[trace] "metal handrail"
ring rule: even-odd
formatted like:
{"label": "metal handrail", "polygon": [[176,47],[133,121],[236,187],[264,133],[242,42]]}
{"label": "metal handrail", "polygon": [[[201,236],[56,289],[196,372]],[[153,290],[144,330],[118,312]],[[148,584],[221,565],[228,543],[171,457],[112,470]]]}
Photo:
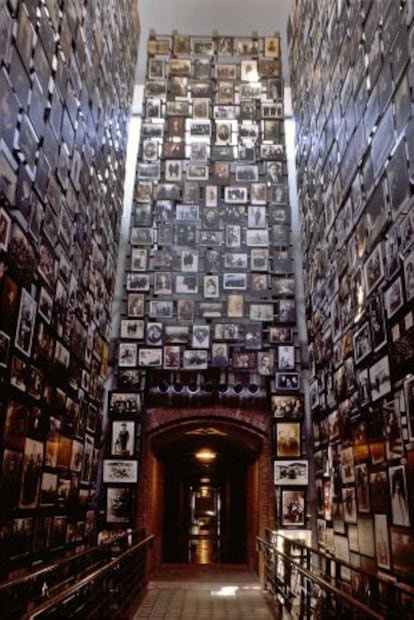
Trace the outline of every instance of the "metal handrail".
{"label": "metal handrail", "polygon": [[112,545],[137,533],[137,531],[133,531],[135,532],[122,534],[108,541],[101,544],[66,556],[59,559],[51,564],[48,564],[25,575],[13,578],[6,581],[0,582],[0,593],[4,590],[10,589],[26,583],[40,579],[62,567],[66,564],[72,563],[82,558],[82,557],[104,549],[109,549]]}
{"label": "metal handrail", "polygon": [[[321,589],[329,592],[336,597],[340,598],[346,602],[352,607],[376,620],[385,620],[385,616],[375,611],[350,595],[334,586],[327,581],[301,566],[296,559],[291,557],[279,550],[269,542],[260,537],[256,537],[259,543],[259,548],[264,547],[284,560],[293,565],[296,570],[303,575],[313,583],[317,584]],[[305,548],[310,550],[306,545]]]}
{"label": "metal handrail", "polygon": [[371,571],[356,566],[345,560],[338,559],[332,554],[324,550],[313,547],[302,540],[292,538],[277,531],[269,530],[270,531],[290,544],[312,553],[319,557],[331,562],[335,562],[335,564],[358,573],[368,578],[373,579],[388,588],[391,587],[402,594],[407,594],[407,587],[412,588],[412,584],[395,581],[390,582],[390,579],[377,574]]}
{"label": "metal handrail", "polygon": [[150,535],[129,548],[118,556],[110,561],[109,563],[83,578],[80,581],[54,596],[54,597],[23,616],[23,620],[37,620],[42,614],[64,602],[68,599],[74,596],[78,592],[114,569],[117,569],[122,561],[137,551],[141,547],[146,549],[151,548],[154,539],[154,535]]}

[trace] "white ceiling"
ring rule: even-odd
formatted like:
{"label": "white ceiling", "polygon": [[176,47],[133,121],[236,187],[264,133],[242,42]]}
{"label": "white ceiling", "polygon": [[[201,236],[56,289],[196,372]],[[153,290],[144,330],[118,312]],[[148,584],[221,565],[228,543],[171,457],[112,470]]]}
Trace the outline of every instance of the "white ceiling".
{"label": "white ceiling", "polygon": [[141,36],[136,74],[137,82],[143,82],[146,70],[146,45],[151,28],[159,35],[170,35],[175,30],[182,34],[210,36],[215,32],[223,35],[248,36],[254,32],[261,36],[265,36],[280,32],[282,39],[282,54],[284,75],[287,80],[288,60],[286,34],[288,18],[292,4],[292,0],[138,0],[138,6],[141,24]]}

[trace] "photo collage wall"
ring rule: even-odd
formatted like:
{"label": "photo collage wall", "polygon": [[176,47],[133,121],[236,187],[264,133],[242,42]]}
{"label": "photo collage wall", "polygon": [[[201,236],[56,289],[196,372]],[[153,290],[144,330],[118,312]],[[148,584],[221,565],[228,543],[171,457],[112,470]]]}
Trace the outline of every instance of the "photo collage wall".
{"label": "photo collage wall", "polygon": [[311,361],[311,405],[313,421],[318,509],[318,544],[344,560],[371,571],[391,572],[404,580],[414,572],[414,300],[414,131],[413,102],[414,4],[391,0],[346,2],[296,0],[291,16],[289,32],[293,104],[296,123],[297,170],[305,270],[307,318]]}
{"label": "photo collage wall", "polygon": [[107,374],[111,308],[122,207],[128,117],[133,86],[133,73],[139,36],[138,14],[130,1],[122,0],[116,13],[105,3],[33,1],[21,2],[11,0],[0,5],[0,425],[0,553],[2,574],[70,545],[75,548],[93,539],[96,529],[96,486],[101,437],[104,385]]}
{"label": "photo collage wall", "polygon": [[[175,33],[170,36],[149,36],[143,115],[125,279],[125,303],[119,334],[117,389],[110,394],[110,408],[116,420],[128,400],[133,410],[144,406],[145,377],[164,377],[164,385],[171,385],[191,375],[199,386],[205,371],[215,370],[224,386],[264,386],[275,420],[274,457],[282,460],[274,472],[278,483],[293,482],[292,498],[284,487],[286,507],[295,495],[303,508],[296,517],[284,515],[284,525],[303,525],[307,462],[302,458],[301,421],[303,413],[299,351],[297,343],[294,269],[290,238],[291,225],[284,126],[284,95],[279,34],[267,37],[188,36]],[[133,421],[134,414],[124,419]]]}

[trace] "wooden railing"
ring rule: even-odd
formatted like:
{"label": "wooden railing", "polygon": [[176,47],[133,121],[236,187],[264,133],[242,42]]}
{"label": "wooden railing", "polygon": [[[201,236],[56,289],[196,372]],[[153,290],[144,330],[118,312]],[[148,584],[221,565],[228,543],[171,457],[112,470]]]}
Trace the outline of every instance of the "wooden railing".
{"label": "wooden railing", "polygon": [[102,567],[97,569],[31,611],[24,616],[22,620],[62,620],[68,618],[75,618],[103,620],[107,618],[114,620],[121,617],[125,617],[125,611],[129,609],[132,603],[137,601],[144,591],[146,583],[146,564],[147,550],[152,547],[154,536],[148,536],[125,550]]}
{"label": "wooden railing", "polygon": [[39,605],[47,598],[51,598],[69,586],[75,583],[85,576],[108,563],[114,555],[143,539],[143,533],[139,531],[134,531],[127,534],[116,537],[105,543],[62,557],[55,561],[28,572],[22,576],[8,580],[0,584],[0,607],[2,620],[17,620],[21,618],[30,610]]}
{"label": "wooden railing", "polygon": [[414,590],[392,580],[386,579],[359,569],[346,562],[335,559],[321,550],[313,549],[302,542],[272,531],[268,531],[265,538],[258,538],[258,550],[264,555],[265,579],[265,587],[272,594],[277,605],[290,613],[290,617],[305,620],[351,619],[360,620],[387,620],[410,617],[406,611],[414,609]]}

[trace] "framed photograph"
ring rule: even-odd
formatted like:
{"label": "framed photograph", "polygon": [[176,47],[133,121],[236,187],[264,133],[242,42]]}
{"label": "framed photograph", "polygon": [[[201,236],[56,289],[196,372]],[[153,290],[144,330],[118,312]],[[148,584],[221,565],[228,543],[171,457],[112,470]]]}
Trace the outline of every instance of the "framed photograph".
{"label": "framed photograph", "polygon": [[375,514],[374,517],[375,543],[375,552],[377,564],[380,568],[391,569],[391,557],[389,535],[389,529],[387,515],[385,514]]}
{"label": "framed photograph", "polygon": [[200,163],[195,164],[189,163],[186,168],[186,178],[189,180],[198,181],[209,180],[209,165],[205,164],[198,164]]}
{"label": "framed photograph", "polygon": [[199,289],[198,275],[194,274],[177,274],[175,277],[175,289],[176,293],[183,294],[197,294]]}
{"label": "framed photograph", "polygon": [[406,469],[404,465],[396,465],[388,468],[389,477],[391,504],[392,524],[399,526],[410,527],[411,523],[408,494],[406,475]]}
{"label": "framed photograph", "polygon": [[268,58],[280,58],[280,36],[268,36],[264,38],[264,56]]}
{"label": "framed photograph", "polygon": [[153,319],[171,319],[174,315],[174,303],[170,300],[157,300],[151,299],[149,303],[149,316]]}
{"label": "framed photograph", "polygon": [[375,401],[389,393],[391,391],[390,368],[388,355],[385,355],[372,365],[369,369],[369,378],[371,393],[371,397],[372,401]]}
{"label": "framed photograph", "polygon": [[162,367],[162,348],[140,348],[138,358],[138,365],[141,367]]}
{"label": "framed photograph", "polygon": [[191,50],[194,55],[207,56],[212,56],[214,53],[214,40],[209,37],[197,37],[193,36],[191,39]]}
{"label": "framed photograph", "polygon": [[128,420],[112,420],[111,437],[111,451],[110,455],[124,458],[133,456],[135,449],[135,422]]}
{"label": "framed photograph", "polygon": [[241,226],[237,224],[226,224],[226,230],[225,228],[226,236],[226,247],[237,248],[241,246]]}
{"label": "framed photograph", "polygon": [[272,415],[277,418],[284,418],[288,420],[297,420],[303,418],[304,408],[303,396],[299,395],[272,395],[271,400]]}
{"label": "framed photograph", "polygon": [[367,259],[364,266],[364,272],[367,296],[370,295],[384,277],[384,268],[382,251],[382,247],[381,243],[378,243],[373,250]]}
{"label": "framed photograph", "polygon": [[123,460],[103,459],[103,483],[119,483],[128,484],[137,483],[138,473],[138,462],[135,460]]}
{"label": "framed photograph", "polygon": [[142,273],[138,274],[139,273],[126,273],[126,285],[127,291],[150,291],[150,278],[149,274]]}
{"label": "framed photograph", "polygon": [[170,295],[172,292],[172,272],[159,272],[154,272],[154,294],[159,295]]}
{"label": "framed photograph", "polygon": [[35,508],[38,504],[39,498],[44,450],[44,443],[26,437],[24,447],[24,451],[22,473],[18,506],[21,509]]}
{"label": "framed photograph", "polygon": [[233,54],[233,38],[231,37],[219,37],[217,40],[217,52],[219,55],[223,55],[227,56]]}
{"label": "framed photograph", "polygon": [[276,372],[275,377],[275,384],[277,390],[300,390],[300,377],[299,373],[295,372]]}
{"label": "framed photograph", "polygon": [[151,37],[148,41],[147,51],[149,55],[169,55],[171,47],[171,37]]}
{"label": "framed photograph", "polygon": [[248,247],[269,247],[269,229],[254,229],[248,228],[246,231],[246,243]]}
{"label": "framed photograph", "polygon": [[301,526],[305,526],[305,506],[306,492],[302,490],[281,489],[281,524],[283,527],[300,525]]}
{"label": "framed photograph", "polygon": [[219,340],[234,341],[239,339],[239,325],[236,323],[215,323],[214,328],[215,329],[214,334],[214,339]]}
{"label": "framed photograph", "polygon": [[357,524],[356,494],[354,487],[343,487],[341,490],[342,497],[344,518],[344,522],[346,523]]}
{"label": "framed photograph", "polygon": [[230,318],[242,318],[244,315],[244,294],[235,294],[229,293],[231,294],[227,294],[227,299],[226,316]]}
{"label": "framed photograph", "polygon": [[277,367],[280,369],[289,370],[293,370],[295,367],[295,347],[292,345],[279,345],[277,348],[278,357],[277,360]]}
{"label": "framed photograph", "polygon": [[225,122],[216,120],[215,125],[215,145],[228,145],[232,144],[232,140],[233,132],[232,122],[230,121]]}
{"label": "framed photograph", "polygon": [[408,425],[409,440],[414,442],[414,377],[408,377],[404,382],[404,391],[405,405],[407,417]]}
{"label": "framed photograph", "polygon": [[235,186],[231,186],[229,187],[225,187],[224,196],[225,203],[230,204],[236,204],[238,203],[243,204],[248,202],[248,191],[247,187]]}
{"label": "framed photograph", "polygon": [[128,317],[144,317],[145,302],[145,298],[143,293],[129,293],[127,299],[127,311]]}
{"label": "framed photograph", "polygon": [[368,474],[368,467],[366,463],[355,464],[355,480],[356,494],[357,506],[358,512],[365,513],[369,513],[370,511],[369,479]]}
{"label": "framed photograph", "polygon": [[293,342],[293,329],[288,327],[284,327],[272,326],[269,330],[269,341],[273,344],[284,344]]}
{"label": "framed photograph", "polygon": [[203,222],[205,226],[210,227],[216,228],[219,215],[218,211],[214,213],[214,217],[211,217],[212,214],[211,209],[217,208],[218,200],[218,187],[215,185],[207,185],[205,188],[205,206],[204,213]]}
{"label": "framed photograph", "polygon": [[250,285],[249,289],[252,295],[257,294],[262,297],[264,291],[268,291],[268,274],[264,273],[255,273],[250,273]]}
{"label": "framed photograph", "polygon": [[145,271],[147,268],[147,249],[144,248],[132,247],[131,252],[131,271]]}
{"label": "framed photograph", "polygon": [[217,86],[216,103],[224,105],[232,105],[234,102],[234,81],[220,80],[217,82]]}
{"label": "framed photograph", "polygon": [[196,80],[209,80],[211,76],[211,60],[208,58],[193,58],[193,75]]}
{"label": "framed photograph", "polygon": [[120,328],[120,337],[123,338],[133,340],[142,340],[144,337],[144,321],[139,319],[121,319]]}
{"label": "framed photograph", "polygon": [[249,318],[254,321],[272,322],[274,318],[274,307],[273,303],[251,303],[249,309]]}
{"label": "framed photograph", "polygon": [[178,299],[176,303],[177,305],[177,318],[178,322],[192,322],[194,318],[194,301],[189,299]]}
{"label": "framed photograph", "polygon": [[214,298],[219,297],[219,275],[205,275],[203,278],[203,294],[205,298]]}
{"label": "framed photograph", "polygon": [[372,350],[371,341],[371,337],[370,328],[368,322],[366,322],[353,334],[353,348],[355,363],[358,364],[363,360],[370,354]]}
{"label": "framed photograph", "polygon": [[223,290],[246,290],[247,286],[247,273],[232,273],[225,272],[223,275]]}
{"label": "framed photograph", "polygon": [[268,270],[269,258],[269,254],[268,249],[260,248],[250,248],[250,269],[253,271],[263,271],[267,272]]}
{"label": "framed photograph", "polygon": [[139,392],[120,392],[111,392],[109,398],[109,413],[112,415],[127,415],[125,414],[136,416],[141,410],[141,398]]}
{"label": "framed photograph", "polygon": [[205,350],[189,349],[183,351],[183,368],[195,370],[200,369],[207,369],[208,361],[208,352]]}
{"label": "framed photograph", "polygon": [[273,295],[278,296],[276,297],[294,296],[295,292],[295,279],[292,277],[273,277],[271,282]]}
{"label": "framed photograph", "polygon": [[12,221],[10,217],[2,206],[0,209],[0,250],[7,251],[10,238],[11,234],[11,225]]}
{"label": "framed photograph", "polygon": [[372,347],[374,351],[379,350],[387,341],[387,334],[385,314],[383,298],[381,293],[376,294],[378,295],[373,296],[369,305],[369,316],[370,322]]}
{"label": "framed photograph", "polygon": [[279,299],[277,303],[278,307],[277,318],[280,323],[284,324],[295,323],[296,321],[296,306],[295,299]]}
{"label": "framed photograph", "polygon": [[15,342],[16,348],[26,355],[30,355],[31,351],[34,331],[37,307],[36,301],[31,296],[23,287],[21,293],[19,311],[16,329]]}
{"label": "framed photograph", "polygon": [[404,260],[403,266],[404,272],[405,295],[407,302],[411,301],[414,297],[414,251],[413,249]]}
{"label": "framed photograph", "polygon": [[192,347],[196,348],[200,347],[201,348],[208,348],[210,343],[210,325],[197,324],[192,326]]}
{"label": "framed photograph", "polygon": [[133,486],[127,487],[107,487],[106,506],[106,519],[107,523],[122,523],[126,524],[130,522],[133,513],[134,497]]}
{"label": "framed photograph", "polygon": [[175,325],[165,325],[165,340],[166,344],[189,344],[189,326]]}
{"label": "framed photograph", "polygon": [[192,221],[194,222],[199,220],[199,206],[191,204],[176,204],[176,221]]}
{"label": "framed photograph", "polygon": [[308,483],[308,460],[298,459],[296,460],[279,460],[274,462],[274,484],[281,486],[306,486]]}
{"label": "framed photograph", "polygon": [[282,422],[278,421],[275,426],[276,438],[276,457],[284,457],[293,458],[301,456],[301,426],[300,422]]}
{"label": "framed photograph", "polygon": [[266,207],[262,206],[248,206],[248,228],[257,228],[261,229],[265,228],[266,224]]}
{"label": "framed photograph", "polygon": [[191,162],[207,162],[209,155],[209,144],[204,141],[193,141],[188,146],[189,154],[189,158]]}
{"label": "framed photograph", "polygon": [[265,205],[267,197],[267,188],[265,183],[257,182],[252,182],[250,188],[250,201],[252,205]]}
{"label": "framed photograph", "polygon": [[402,280],[399,276],[390,286],[384,293],[384,299],[386,310],[387,316],[389,320],[393,315],[397,313],[399,309],[403,306],[404,302],[404,297],[403,293]]}
{"label": "framed photograph", "polygon": [[147,322],[146,329],[146,344],[156,346],[160,346],[163,341],[163,324],[160,322]]}
{"label": "framed photograph", "polygon": [[217,368],[226,368],[229,364],[229,360],[228,345],[225,343],[213,343],[211,349],[211,363],[212,367]]}
{"label": "framed photograph", "polygon": [[179,369],[181,364],[181,349],[179,345],[165,345],[163,348],[163,369]]}
{"label": "framed photograph", "polygon": [[118,367],[133,367],[137,365],[137,351],[138,351],[136,343],[123,342],[119,343]]}
{"label": "framed photograph", "polygon": [[256,368],[256,353],[252,352],[238,351],[233,351],[231,358],[232,362],[232,368],[239,370],[251,370]]}

